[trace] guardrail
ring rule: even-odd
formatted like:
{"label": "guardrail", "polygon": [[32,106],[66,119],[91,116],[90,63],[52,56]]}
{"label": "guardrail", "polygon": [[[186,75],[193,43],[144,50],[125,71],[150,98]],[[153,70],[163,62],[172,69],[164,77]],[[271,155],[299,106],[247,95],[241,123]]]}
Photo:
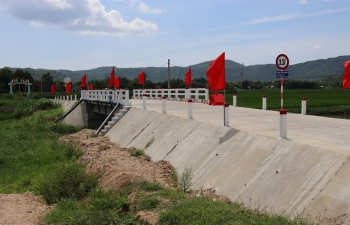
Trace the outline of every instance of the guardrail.
{"label": "guardrail", "polygon": [[108,89],[104,89],[106,90],[82,90],[81,93],[81,99],[86,100],[91,100],[107,102],[119,103],[126,106],[131,105],[131,103],[129,99],[129,90],[127,89],[118,89],[114,90]]}
{"label": "guardrail", "polygon": [[147,99],[152,100],[161,100],[163,96],[165,96],[167,100],[174,101],[179,101],[186,102],[189,100],[191,100],[196,103],[204,103],[209,104],[209,89],[205,88],[185,88],[183,89],[134,89],[133,92],[133,99],[142,99],[142,96],[146,96]]}

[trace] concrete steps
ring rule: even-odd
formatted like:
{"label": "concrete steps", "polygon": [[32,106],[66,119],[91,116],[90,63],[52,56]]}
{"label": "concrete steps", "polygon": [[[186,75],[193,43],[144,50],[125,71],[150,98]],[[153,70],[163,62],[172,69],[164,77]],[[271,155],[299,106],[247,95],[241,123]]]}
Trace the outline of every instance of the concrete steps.
{"label": "concrete steps", "polygon": [[121,118],[129,111],[131,107],[129,106],[122,106],[124,107],[120,109],[114,113],[114,115],[111,119],[104,127],[100,132],[100,135],[104,135],[117,123],[118,123]]}

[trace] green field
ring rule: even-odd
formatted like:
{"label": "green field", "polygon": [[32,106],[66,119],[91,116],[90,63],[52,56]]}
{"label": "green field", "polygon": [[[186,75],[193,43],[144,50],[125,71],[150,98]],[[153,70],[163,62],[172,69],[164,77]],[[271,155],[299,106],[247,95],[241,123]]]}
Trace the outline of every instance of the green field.
{"label": "green field", "polygon": [[[297,113],[301,113],[301,100],[303,97],[307,98],[307,114],[312,115],[324,116],[342,118],[350,118],[350,90],[334,89],[311,89],[307,90],[284,90],[284,107],[288,112]],[[279,110],[281,105],[280,94],[280,89],[270,89],[268,90],[259,90],[237,91],[237,107],[243,107],[261,109],[262,107],[262,96],[267,95],[267,110]],[[233,92],[225,92],[225,101],[231,105],[233,104]]]}

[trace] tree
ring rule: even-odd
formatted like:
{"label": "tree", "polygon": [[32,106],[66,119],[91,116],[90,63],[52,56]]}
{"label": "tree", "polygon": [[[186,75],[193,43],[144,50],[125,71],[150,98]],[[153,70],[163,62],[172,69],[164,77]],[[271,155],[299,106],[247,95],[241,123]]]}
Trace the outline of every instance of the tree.
{"label": "tree", "polygon": [[1,90],[4,91],[9,91],[9,87],[8,83],[14,78],[12,71],[7,68],[4,68],[0,70],[0,92]]}
{"label": "tree", "polygon": [[43,74],[41,78],[41,87],[43,92],[49,92],[50,90],[51,85],[54,84],[53,78],[50,73],[51,72],[47,72]]}

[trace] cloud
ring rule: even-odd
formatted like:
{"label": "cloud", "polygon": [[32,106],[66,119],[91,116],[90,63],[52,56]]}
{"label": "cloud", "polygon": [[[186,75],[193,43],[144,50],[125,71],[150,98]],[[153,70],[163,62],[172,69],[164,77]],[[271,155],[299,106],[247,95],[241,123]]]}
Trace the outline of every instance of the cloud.
{"label": "cloud", "polygon": [[289,20],[296,18],[296,15],[292,14],[288,14],[279,16],[271,17],[265,17],[256,19],[248,23],[251,24],[256,24],[272,22],[278,21]]}
{"label": "cloud", "polygon": [[307,4],[309,2],[306,0],[299,0],[299,4]]}
{"label": "cloud", "polygon": [[323,47],[319,45],[315,45],[314,44],[313,49],[321,49]]}
{"label": "cloud", "polygon": [[320,12],[305,14],[299,15],[293,14],[279,15],[281,16],[265,17],[256,19],[249,22],[247,23],[250,24],[256,24],[272,22],[280,21],[297,19],[311,17],[315,17],[324,15],[337,13],[342,12],[350,11],[350,8],[340,8],[342,9],[329,10]]}
{"label": "cloud", "polygon": [[125,21],[120,13],[116,10],[106,11],[105,7],[101,4],[100,0],[27,0],[13,0],[6,2],[7,12],[12,16],[24,20],[29,21],[32,26],[45,26],[54,25],[59,26],[66,30],[77,32],[84,34],[107,35],[115,35],[119,36],[131,34],[148,34],[152,31],[158,30],[158,26],[155,23],[138,18],[136,18],[129,22]]}
{"label": "cloud", "polygon": [[140,3],[138,7],[138,10],[142,13],[160,14],[166,11],[165,9],[161,9],[153,8],[153,9],[148,7],[145,3],[141,2]]}

